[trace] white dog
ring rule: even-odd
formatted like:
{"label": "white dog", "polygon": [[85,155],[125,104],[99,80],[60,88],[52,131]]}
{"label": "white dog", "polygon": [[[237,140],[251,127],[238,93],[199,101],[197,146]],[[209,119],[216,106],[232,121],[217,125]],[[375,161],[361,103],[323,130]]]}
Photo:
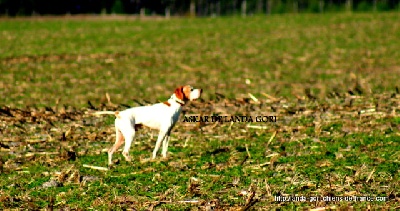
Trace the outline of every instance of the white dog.
{"label": "white dog", "polygon": [[135,135],[135,131],[141,126],[146,126],[150,128],[159,130],[159,134],[152,156],[153,160],[156,156],[156,154],[160,147],[161,143],[163,143],[162,154],[163,158],[167,156],[168,144],[171,130],[178,120],[183,106],[186,102],[198,99],[201,95],[203,89],[194,89],[189,85],[177,87],[174,93],[168,101],[148,106],[135,107],[121,111],[103,111],[95,112],[95,114],[114,114],[116,117],[115,121],[116,139],[115,144],[108,150],[108,164],[112,165],[112,155],[125,141],[125,145],[122,153],[126,160],[127,161],[131,161],[129,154],[130,147]]}

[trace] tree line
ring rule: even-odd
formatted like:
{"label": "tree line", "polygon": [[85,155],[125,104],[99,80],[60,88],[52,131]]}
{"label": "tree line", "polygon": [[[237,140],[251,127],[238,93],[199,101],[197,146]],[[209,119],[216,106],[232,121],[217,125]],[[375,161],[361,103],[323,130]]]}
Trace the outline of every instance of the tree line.
{"label": "tree line", "polygon": [[0,16],[7,16],[53,15],[78,14],[130,14],[153,15],[164,15],[168,16],[172,15],[185,16],[218,16],[235,15],[270,14],[293,13],[316,13],[346,11],[358,11],[362,12],[369,11],[385,11],[396,10],[400,11],[400,0],[55,0],[0,0]]}

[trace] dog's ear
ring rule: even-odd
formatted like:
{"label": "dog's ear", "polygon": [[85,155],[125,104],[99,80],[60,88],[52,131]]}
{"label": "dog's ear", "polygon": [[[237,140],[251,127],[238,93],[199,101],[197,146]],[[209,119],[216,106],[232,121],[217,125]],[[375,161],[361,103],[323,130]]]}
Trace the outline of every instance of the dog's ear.
{"label": "dog's ear", "polygon": [[179,86],[181,87],[176,88],[174,93],[177,98],[181,100],[184,100],[185,97],[183,91],[183,86]]}

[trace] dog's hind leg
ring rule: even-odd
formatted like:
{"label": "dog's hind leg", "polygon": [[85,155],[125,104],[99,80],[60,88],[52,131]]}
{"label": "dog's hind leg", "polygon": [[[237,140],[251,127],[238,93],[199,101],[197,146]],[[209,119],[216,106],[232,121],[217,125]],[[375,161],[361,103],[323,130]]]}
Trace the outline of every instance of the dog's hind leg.
{"label": "dog's hind leg", "polygon": [[109,165],[112,165],[112,157],[113,153],[117,151],[120,147],[125,141],[125,144],[124,149],[122,153],[125,158],[127,161],[131,161],[131,159],[129,156],[129,149],[133,140],[135,133],[135,119],[121,118],[117,116],[116,121],[115,119],[116,140],[115,144],[109,149],[108,154],[108,159]]}
{"label": "dog's hind leg", "polygon": [[124,149],[122,153],[125,158],[125,160],[129,162],[131,161],[131,157],[129,155],[129,150],[130,148],[135,135],[135,130],[127,132],[126,132],[124,136],[126,137]]}
{"label": "dog's hind leg", "polygon": [[114,152],[118,150],[118,149],[124,142],[124,137],[120,130],[119,130],[117,126],[115,127],[116,133],[116,140],[114,145],[109,149],[108,154],[108,164],[111,165],[112,165],[112,156]]}
{"label": "dog's hind leg", "polygon": [[124,149],[122,153],[125,158],[126,161],[131,161],[131,157],[129,155],[129,151],[135,135],[135,120],[133,119],[124,119],[126,120],[122,120],[119,122],[119,126],[123,135],[125,138],[125,144]]}

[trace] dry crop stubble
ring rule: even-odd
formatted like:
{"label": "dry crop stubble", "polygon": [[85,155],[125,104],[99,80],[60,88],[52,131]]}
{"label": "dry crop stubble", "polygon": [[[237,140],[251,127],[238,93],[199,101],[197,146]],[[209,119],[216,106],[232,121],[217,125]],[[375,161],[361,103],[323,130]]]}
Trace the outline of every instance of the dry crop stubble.
{"label": "dry crop stubble", "polygon": [[[32,186],[37,188],[23,192],[31,196],[52,191],[58,192],[57,187],[72,187],[65,203],[77,206],[85,206],[80,200],[71,200],[71,194],[81,194],[73,189],[79,185],[96,196],[90,189],[91,184],[98,184],[101,190],[114,183],[119,193],[117,198],[104,196],[110,207],[117,206],[115,200],[130,196],[129,192],[132,187],[138,192],[132,206],[128,203],[122,206],[141,208],[155,206],[180,207],[187,202],[193,207],[206,208],[211,202],[216,207],[245,207],[254,202],[260,208],[287,206],[288,204],[273,202],[271,197],[280,194],[299,194],[307,196],[335,194],[372,195],[385,193],[388,198],[395,197],[384,204],[374,204],[374,206],[395,206],[396,202],[398,174],[396,167],[400,159],[395,152],[399,147],[397,117],[393,116],[390,104],[381,107],[379,112],[367,107],[363,102],[367,101],[371,102],[376,98],[389,102],[398,101],[398,97],[376,96],[372,98],[356,98],[351,106],[339,100],[333,100],[324,104],[313,103],[308,100],[300,100],[293,104],[284,101],[270,102],[261,100],[261,104],[254,104],[249,97],[248,102],[224,99],[208,102],[197,102],[186,108],[186,115],[212,115],[213,109],[222,110],[234,110],[239,115],[254,115],[265,109],[277,116],[281,120],[274,124],[250,124],[261,128],[251,127],[243,123],[225,124],[205,123],[201,125],[180,122],[181,127],[177,128],[172,139],[171,156],[167,161],[158,160],[154,162],[147,161],[153,145],[142,130],[132,150],[136,160],[132,163],[120,162],[118,167],[104,173],[84,168],[83,163],[103,167],[107,161],[105,151],[112,142],[113,133],[112,122],[107,122],[108,117],[99,118],[86,114],[92,110],[67,108],[64,112],[53,112],[50,108],[44,109],[21,110],[2,107],[2,123],[6,122],[10,125],[4,132],[9,135],[4,137],[2,143],[2,152],[8,152],[4,158],[3,173],[20,180],[10,187],[2,184],[9,191],[24,190],[24,179],[33,176],[34,180]],[[26,198],[6,198],[1,202],[10,207],[9,200],[26,202]],[[143,199],[142,194],[152,197],[161,197],[158,201]],[[42,196],[33,201],[38,207],[42,200],[47,201],[46,197]],[[352,204],[350,202],[339,206],[366,206],[366,204]],[[316,205],[321,206],[332,206],[320,200]],[[110,110],[122,108],[109,105],[106,109]],[[272,196],[266,195],[267,187],[271,188]],[[89,206],[100,206],[94,200]],[[188,183],[178,178],[191,178]],[[290,206],[300,206],[293,202]]]}

